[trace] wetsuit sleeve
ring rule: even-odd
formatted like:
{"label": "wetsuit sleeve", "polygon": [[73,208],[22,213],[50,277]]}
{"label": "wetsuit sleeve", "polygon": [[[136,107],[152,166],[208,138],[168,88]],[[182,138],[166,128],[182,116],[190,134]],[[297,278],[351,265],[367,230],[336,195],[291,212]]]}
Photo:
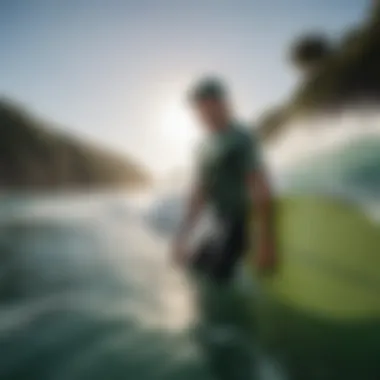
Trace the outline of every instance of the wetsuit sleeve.
{"label": "wetsuit sleeve", "polygon": [[205,186],[205,172],[204,165],[205,167],[204,160],[204,156],[203,152],[204,146],[200,145],[196,147],[195,152],[195,160],[194,177],[195,185],[199,187],[204,188]]}
{"label": "wetsuit sleeve", "polygon": [[262,161],[261,156],[261,152],[258,139],[255,135],[249,135],[244,141],[242,149],[242,153],[243,157],[242,158],[244,169],[247,173],[256,171],[260,169]]}

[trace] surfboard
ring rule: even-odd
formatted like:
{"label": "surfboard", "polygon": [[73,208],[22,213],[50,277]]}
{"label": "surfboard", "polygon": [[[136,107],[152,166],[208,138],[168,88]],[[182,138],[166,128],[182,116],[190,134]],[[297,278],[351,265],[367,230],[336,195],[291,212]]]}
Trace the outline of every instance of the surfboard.
{"label": "surfboard", "polygon": [[[380,153],[378,140],[377,145],[372,142],[370,146],[361,143],[362,148],[353,143],[333,156],[321,158],[322,165],[317,170],[313,163],[302,163],[303,172],[310,175],[302,181],[294,180],[288,190],[277,197],[274,210],[276,241],[277,266],[271,274],[262,274],[254,264],[257,249],[254,238],[247,254],[247,268],[257,287],[252,293],[251,301],[254,307],[259,342],[281,362],[291,369],[292,378],[338,378],[353,379],[362,378],[375,379],[380,370],[378,355],[380,348],[380,222],[373,208],[364,195],[372,195],[373,204],[380,204],[380,197],[375,190],[380,176]],[[323,367],[327,374],[319,376],[314,374]],[[255,216],[252,211],[252,226],[255,225]],[[331,188],[343,190],[332,193]],[[352,196],[344,196],[352,191]]]}

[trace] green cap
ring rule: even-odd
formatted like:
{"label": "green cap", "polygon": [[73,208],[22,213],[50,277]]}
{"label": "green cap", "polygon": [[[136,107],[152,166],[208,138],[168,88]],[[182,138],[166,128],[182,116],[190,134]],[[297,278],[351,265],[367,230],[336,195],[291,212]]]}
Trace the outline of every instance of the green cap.
{"label": "green cap", "polygon": [[189,100],[192,102],[196,102],[205,99],[223,99],[226,97],[227,93],[226,87],[220,79],[213,77],[205,77],[200,80],[190,89],[189,94]]}

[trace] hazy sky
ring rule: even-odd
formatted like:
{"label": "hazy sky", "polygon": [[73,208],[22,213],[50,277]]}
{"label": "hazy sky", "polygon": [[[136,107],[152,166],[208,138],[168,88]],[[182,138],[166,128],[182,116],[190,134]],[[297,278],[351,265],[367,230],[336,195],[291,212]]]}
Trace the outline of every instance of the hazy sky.
{"label": "hazy sky", "polygon": [[280,101],[291,89],[297,79],[297,74],[285,63],[286,50],[293,38],[304,31],[324,30],[337,38],[346,27],[361,22],[368,9],[369,0],[0,0],[0,92],[29,106],[40,114],[60,123],[72,132],[85,136],[121,151],[129,152],[160,174],[185,164],[189,157],[193,129],[184,112],[183,93],[191,80],[204,73],[215,72],[225,77],[231,85],[238,110],[242,117],[252,119],[267,107]]}

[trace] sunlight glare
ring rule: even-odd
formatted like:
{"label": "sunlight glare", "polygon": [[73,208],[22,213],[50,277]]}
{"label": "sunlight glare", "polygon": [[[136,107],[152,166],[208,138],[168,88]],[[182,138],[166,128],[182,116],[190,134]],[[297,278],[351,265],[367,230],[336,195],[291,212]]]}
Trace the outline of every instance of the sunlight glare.
{"label": "sunlight glare", "polygon": [[197,136],[197,129],[191,117],[189,112],[185,107],[185,106],[178,101],[169,101],[162,107],[161,120],[161,132],[163,137],[170,142],[178,144],[181,146],[187,146],[192,143]]}

